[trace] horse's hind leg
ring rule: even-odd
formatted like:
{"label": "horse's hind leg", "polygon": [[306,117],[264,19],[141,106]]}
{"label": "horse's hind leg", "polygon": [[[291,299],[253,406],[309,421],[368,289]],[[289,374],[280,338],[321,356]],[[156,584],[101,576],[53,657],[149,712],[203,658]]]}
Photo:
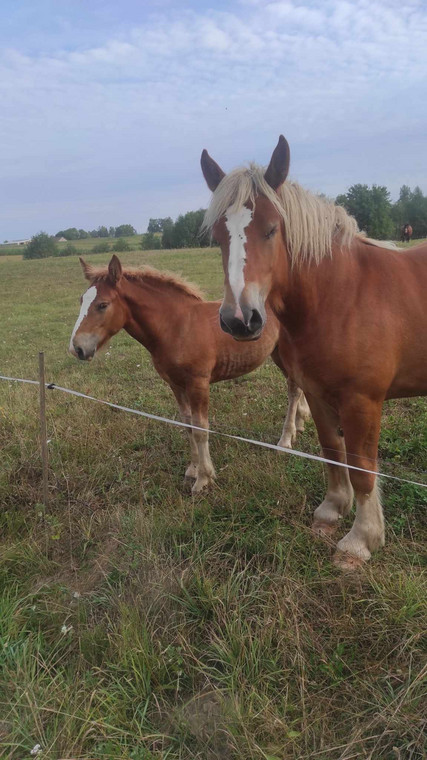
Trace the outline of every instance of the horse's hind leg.
{"label": "horse's hind leg", "polygon": [[303,397],[303,393],[293,380],[287,377],[288,393],[288,405],[287,412],[283,427],[282,433],[278,445],[287,448],[291,449],[296,437],[297,429],[302,430],[304,429],[304,424],[298,428],[296,422],[300,402]]}
{"label": "horse's hind leg", "polygon": [[192,488],[193,493],[197,493],[212,483],[215,477],[215,470],[210,456],[208,434],[209,421],[208,418],[209,396],[209,384],[205,382],[200,382],[192,385],[188,392],[188,398],[191,406],[192,424],[198,428],[204,428],[204,430],[193,429],[193,436],[197,444],[199,461],[197,478]]}
{"label": "horse's hind leg", "polygon": [[[197,480],[198,470],[199,456],[197,443],[194,437],[194,434],[191,428],[186,428],[186,432],[188,436],[190,445],[191,459],[190,463],[185,472],[185,478],[191,480]],[[191,408],[186,392],[176,386],[171,386],[177,401],[182,421],[183,422],[188,425],[192,425]]]}
{"label": "horse's hind leg", "polygon": [[[370,558],[372,551],[384,545],[385,539],[384,521],[376,475],[368,472],[350,470],[350,479],[354,489],[356,498],[356,516],[351,530],[337,545],[338,552],[335,563],[342,568],[351,568]],[[364,397],[353,397],[348,405],[341,410],[341,415],[347,450],[348,463],[357,467],[376,471],[378,442],[382,408],[382,402],[374,401]]]}
{"label": "horse's hind leg", "polygon": [[[327,464],[328,486],[327,493],[324,500],[314,512],[313,529],[318,534],[331,536],[336,530],[339,520],[351,510],[353,499],[353,491],[350,481],[348,470],[344,467]],[[346,463],[346,455],[344,439],[339,430],[339,416],[333,409],[319,400],[309,396],[308,400],[310,408],[318,433],[324,457],[342,463]]]}

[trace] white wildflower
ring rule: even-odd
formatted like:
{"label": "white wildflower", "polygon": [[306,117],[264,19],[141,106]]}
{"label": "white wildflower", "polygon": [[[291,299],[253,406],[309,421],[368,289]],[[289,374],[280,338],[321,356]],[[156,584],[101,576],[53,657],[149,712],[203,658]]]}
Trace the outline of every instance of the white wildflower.
{"label": "white wildflower", "polygon": [[64,624],[61,628],[61,632],[62,634],[66,634],[72,631],[73,629],[73,625],[67,626]]}
{"label": "white wildflower", "polygon": [[39,755],[42,751],[41,745],[40,744],[36,744],[30,751],[30,755],[35,756]]}

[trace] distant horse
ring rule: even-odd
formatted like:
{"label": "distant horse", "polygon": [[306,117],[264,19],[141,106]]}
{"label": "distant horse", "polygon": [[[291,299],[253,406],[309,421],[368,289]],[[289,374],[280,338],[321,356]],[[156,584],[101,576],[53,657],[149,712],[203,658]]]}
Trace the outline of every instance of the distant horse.
{"label": "distant horse", "polygon": [[401,229],[401,241],[404,242],[409,242],[412,236],[413,232],[412,226],[408,223],[406,223]]}
{"label": "distant horse", "polygon": [[[81,360],[89,360],[114,335],[123,328],[149,351],[158,374],[168,383],[176,398],[183,422],[204,428],[208,428],[209,384],[239,377],[256,369],[271,355],[274,362],[284,372],[278,349],[279,324],[270,309],[263,337],[254,344],[238,344],[220,330],[218,315],[220,302],[205,301],[197,288],[174,275],[146,267],[142,269],[123,269],[117,256],[113,255],[108,267],[96,268],[80,260],[86,279],[91,283],[81,300],[81,309],[71,337],[69,351]],[[208,433],[188,428],[192,460],[186,471],[186,478],[194,479],[193,492],[198,492],[211,483],[215,474],[209,451]],[[297,431],[302,431],[309,411],[303,394],[293,381],[288,380],[289,405],[279,445],[291,447]]]}
{"label": "distant horse", "polygon": [[[427,244],[401,252],[364,237],[358,230],[355,221],[343,208],[309,193],[295,183],[286,182],[291,154],[285,138],[281,136],[266,170],[254,165],[225,174],[205,150],[202,154],[202,171],[213,196],[205,217],[204,229],[211,229],[222,250],[226,289],[220,312],[222,329],[242,341],[259,337],[266,325],[266,299],[281,322],[279,350],[285,369],[306,394],[326,458],[375,471],[383,400],[427,394]],[[375,474],[328,465],[328,492],[313,516],[316,531],[332,535],[341,517],[350,513],[355,489],[356,517],[350,532],[338,542],[336,561],[340,567],[352,567],[371,557],[371,552],[384,544],[384,522]]]}

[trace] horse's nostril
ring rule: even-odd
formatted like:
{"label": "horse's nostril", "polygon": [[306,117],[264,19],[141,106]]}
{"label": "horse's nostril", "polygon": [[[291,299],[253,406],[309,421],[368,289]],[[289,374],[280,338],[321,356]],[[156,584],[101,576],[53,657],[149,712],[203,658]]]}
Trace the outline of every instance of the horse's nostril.
{"label": "horse's nostril", "polygon": [[254,309],[253,310],[248,324],[248,328],[251,333],[254,333],[261,329],[263,325],[263,321],[261,315],[258,310]]}
{"label": "horse's nostril", "polygon": [[82,360],[86,357],[85,356],[83,349],[80,347],[75,348],[77,355],[80,360]]}

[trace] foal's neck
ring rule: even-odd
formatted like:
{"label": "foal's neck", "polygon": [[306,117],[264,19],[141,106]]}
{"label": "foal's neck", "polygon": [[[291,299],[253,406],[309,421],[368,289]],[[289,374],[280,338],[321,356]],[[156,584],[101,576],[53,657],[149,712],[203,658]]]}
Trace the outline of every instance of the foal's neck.
{"label": "foal's neck", "polygon": [[154,353],[164,342],[170,332],[171,324],[176,330],[191,308],[198,300],[178,288],[174,288],[173,283],[150,276],[146,278],[136,279],[124,279],[121,288],[121,295],[127,306],[129,314],[129,318],[124,328],[128,333],[142,344],[150,353]]}

